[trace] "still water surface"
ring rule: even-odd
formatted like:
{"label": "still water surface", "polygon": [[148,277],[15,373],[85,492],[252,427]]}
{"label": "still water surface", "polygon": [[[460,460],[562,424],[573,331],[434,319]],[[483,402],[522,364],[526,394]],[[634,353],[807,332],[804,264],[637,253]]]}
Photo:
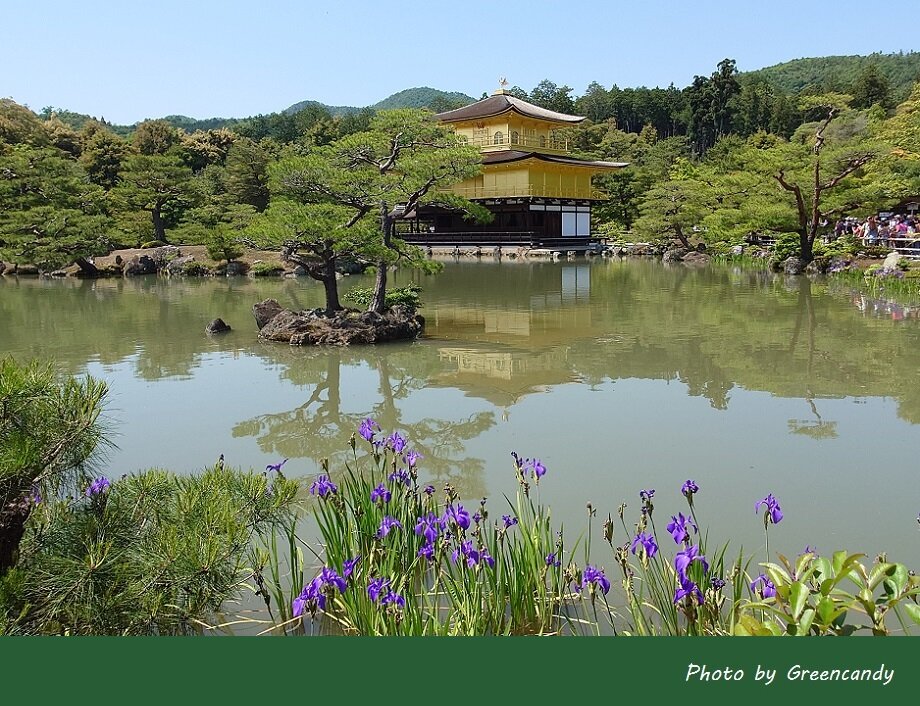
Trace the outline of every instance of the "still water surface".
{"label": "still water surface", "polygon": [[[425,337],[413,342],[366,348],[311,350],[258,341],[250,306],[269,296],[294,309],[321,305],[322,289],[310,280],[184,280],[153,277],[92,281],[0,278],[0,355],[53,357],[66,372],[102,377],[111,387],[108,416],[116,445],[102,468],[111,478],[155,466],[191,474],[224,454],[229,464],[259,469],[287,457],[286,475],[311,477],[325,456],[336,463],[363,418],[375,417],[386,432],[400,429],[423,455],[423,479],[455,485],[472,506],[488,496],[494,517],[506,512],[501,495],[515,493],[510,451],[542,459],[549,471],[539,488],[556,521],[577,532],[586,526],[586,502],[596,507],[595,550],[600,546],[601,521],[626,501],[628,521],[635,521],[641,489],[653,489],[661,546],[671,543],[663,530],[669,516],[686,508],[679,487],[688,477],[698,481],[697,515],[710,531],[710,546],[730,539],[733,552],[763,547],[762,526],[753,504],[771,492],[779,499],[786,518],[771,531],[771,549],[793,556],[809,544],[824,552],[845,548],[920,566],[920,462],[920,323],[909,310],[894,310],[825,283],[727,267],[696,269],[650,262],[593,261],[533,262],[450,262],[439,276],[396,272],[396,285],[415,279],[424,287]],[[208,337],[203,327],[218,316],[234,327],[226,336]],[[365,276],[343,279],[343,289],[371,284]],[[610,553],[597,559],[616,575]],[[615,542],[628,541],[620,527]]]}

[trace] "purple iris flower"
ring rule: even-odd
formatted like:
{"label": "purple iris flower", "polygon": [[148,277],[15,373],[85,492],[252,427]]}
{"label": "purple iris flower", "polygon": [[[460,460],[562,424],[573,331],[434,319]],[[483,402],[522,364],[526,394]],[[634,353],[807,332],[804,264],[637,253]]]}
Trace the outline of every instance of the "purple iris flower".
{"label": "purple iris flower", "polygon": [[348,588],[345,581],[335,570],[325,566],[319,574],[308,584],[304,588],[292,604],[293,614],[296,618],[302,615],[305,609],[309,609],[311,613],[315,613],[316,609],[325,610],[326,602],[326,587],[330,586],[342,593]]}
{"label": "purple iris flower", "polygon": [[414,467],[419,459],[424,458],[421,454],[414,450],[410,450],[405,454],[404,459],[408,467],[410,468]]}
{"label": "purple iris flower", "polygon": [[605,595],[610,591],[610,583],[602,570],[588,564],[584,569],[581,587],[583,589],[592,583],[595,587],[600,588]]}
{"label": "purple iris flower", "polygon": [[697,603],[701,605],[704,601],[703,595],[698,585],[686,577],[682,577],[678,588],[676,589],[673,601],[674,604],[678,604],[681,600],[687,596],[691,596],[695,598]]}
{"label": "purple iris flower", "polygon": [[547,469],[543,463],[538,459],[523,458],[515,452],[511,452],[518,475],[523,476],[530,471],[534,479],[537,483],[541,477],[545,474]]}
{"label": "purple iris flower", "polygon": [[649,502],[654,497],[655,493],[655,489],[646,489],[644,490],[640,490],[639,494],[640,498],[643,502]]}
{"label": "purple iris flower", "polygon": [[361,559],[360,555],[344,562],[343,569],[343,575],[346,579],[350,577],[353,572],[356,565]]}
{"label": "purple iris flower", "polygon": [[784,517],[777,500],[772,494],[768,494],[768,496],[755,504],[755,513],[758,512],[761,505],[765,506],[771,522],[774,524],[778,524]]}
{"label": "purple iris flower", "polygon": [[465,530],[469,528],[471,523],[471,519],[469,513],[463,506],[458,504],[456,507],[449,505],[446,509],[444,519],[445,523],[453,522],[460,527]]}
{"label": "purple iris flower", "polygon": [[379,538],[385,538],[393,528],[403,529],[401,523],[396,519],[390,516],[385,516],[382,520],[376,535]]}
{"label": "purple iris flower", "polygon": [[709,564],[705,557],[700,554],[699,546],[691,545],[681,551],[676,553],[674,559],[674,567],[681,581],[688,581],[687,572],[693,562],[698,562],[702,564],[704,573],[709,571]]}
{"label": "purple iris flower", "polygon": [[340,593],[344,593],[347,587],[346,580],[333,569],[329,567],[324,567],[321,571],[319,578],[323,586],[330,585],[338,589]]}
{"label": "purple iris flower", "polygon": [[[761,599],[776,597],[776,585],[764,574],[762,573],[750,583],[750,587],[751,591],[760,596]],[[759,584],[763,584],[760,589],[757,588]]]}
{"label": "purple iris flower", "polygon": [[406,446],[408,440],[397,432],[393,432],[387,439],[387,445],[397,454],[402,452]]}
{"label": "purple iris flower", "polygon": [[710,584],[713,589],[717,591],[723,589],[726,583],[723,579],[716,577],[717,578],[712,578]]}
{"label": "purple iris flower", "polygon": [[310,494],[324,498],[337,493],[338,489],[337,485],[330,480],[329,476],[321,473],[311,485],[309,490]]}
{"label": "purple iris flower", "polygon": [[555,553],[548,553],[545,558],[545,562],[547,566],[555,567],[557,568],[561,566],[561,561],[557,558]]}
{"label": "purple iris flower", "polygon": [[504,515],[502,517],[505,529],[507,529],[514,525],[518,525],[518,518],[508,515]]}
{"label": "purple iris flower", "polygon": [[371,580],[368,584],[367,592],[372,602],[378,602],[380,595],[389,592],[391,583],[390,579],[379,577]]}
{"label": "purple iris flower", "polygon": [[435,548],[433,543],[426,543],[417,551],[417,556],[426,558],[429,561],[433,561],[435,552]]}
{"label": "purple iris flower", "polygon": [[688,497],[688,498],[699,491],[699,488],[696,482],[688,479],[682,486],[681,489],[682,494]]}
{"label": "purple iris flower", "polygon": [[411,485],[412,481],[411,476],[406,469],[400,469],[390,474],[388,478],[389,481],[395,483],[401,483],[407,487]]}
{"label": "purple iris flower", "polygon": [[363,438],[369,442],[373,440],[375,433],[381,429],[377,422],[367,417],[360,426],[359,433]]}
{"label": "purple iris flower", "polygon": [[400,607],[404,607],[406,602],[404,597],[390,590],[380,601],[381,606],[396,605]]}
{"label": "purple iris flower", "polygon": [[546,472],[546,467],[539,459],[528,460],[528,466],[531,470],[535,479],[541,478]]}
{"label": "purple iris flower", "polygon": [[311,613],[315,613],[316,609],[324,610],[326,603],[326,597],[322,590],[322,584],[318,576],[303,588],[300,594],[294,600],[292,604],[293,616],[298,618],[304,613],[305,609],[309,608]]}
{"label": "purple iris flower", "polygon": [[690,541],[690,533],[689,528],[692,528],[696,533],[698,529],[691,517],[686,517],[681,513],[676,516],[672,516],[670,521],[666,526],[667,531],[671,534],[676,544]]}
{"label": "purple iris flower", "polygon": [[451,560],[455,563],[457,563],[461,556],[465,558],[469,567],[471,568],[478,564],[480,560],[480,553],[475,549],[474,549],[472,540],[469,540],[462,542],[461,546],[454,550],[451,556]]}
{"label": "purple iris flower", "polygon": [[392,495],[391,491],[382,484],[380,484],[370,492],[370,499],[372,503],[379,503],[384,504],[390,502]]}
{"label": "purple iris flower", "polygon": [[435,492],[435,488],[434,486],[429,484],[430,485],[426,485],[423,492],[430,497]]}
{"label": "purple iris flower", "polygon": [[495,561],[486,548],[482,548],[480,551],[480,561],[486,564],[490,568],[494,568],[495,564]]}
{"label": "purple iris flower", "polygon": [[634,539],[631,546],[631,552],[635,555],[639,546],[644,548],[647,558],[651,559],[658,552],[658,546],[653,535],[650,533],[638,533]]}
{"label": "purple iris flower", "polygon": [[424,537],[429,544],[433,543],[438,536],[440,530],[444,528],[444,520],[433,513],[428,513],[426,516],[417,518],[417,523],[415,527],[415,533]]}
{"label": "purple iris flower", "polygon": [[85,494],[88,498],[105,492],[110,488],[111,484],[109,480],[104,476],[102,476],[94,480],[87,489]]}
{"label": "purple iris flower", "polygon": [[817,548],[810,545],[806,545],[803,552],[805,554],[812,554],[816,557],[818,557],[819,556],[817,550]]}
{"label": "purple iris flower", "polygon": [[38,505],[42,503],[43,499],[38,484],[33,484],[31,489],[31,493],[30,498],[34,505]]}
{"label": "purple iris flower", "polygon": [[290,459],[286,458],[281,461],[277,463],[273,464],[266,464],[266,471],[272,471],[280,473],[283,466]]}
{"label": "purple iris flower", "polygon": [[391,580],[382,577],[378,577],[370,581],[367,589],[368,595],[373,603],[378,603],[383,607],[390,605],[405,606],[405,600],[403,597],[391,590]]}

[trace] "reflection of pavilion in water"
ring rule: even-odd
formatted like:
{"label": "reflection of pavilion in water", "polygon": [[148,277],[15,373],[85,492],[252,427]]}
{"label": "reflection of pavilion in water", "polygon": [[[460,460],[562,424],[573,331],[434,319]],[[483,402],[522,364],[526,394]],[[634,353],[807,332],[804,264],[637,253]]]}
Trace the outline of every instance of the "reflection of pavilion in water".
{"label": "reflection of pavilion in water", "polygon": [[505,380],[537,375],[544,379],[544,373],[557,370],[567,365],[567,347],[532,354],[516,351],[484,350],[445,347],[438,349],[440,361],[456,365],[458,375],[477,375]]}
{"label": "reflection of pavilion in water", "polygon": [[499,406],[507,407],[525,395],[579,379],[569,360],[569,344],[576,338],[590,335],[592,330],[589,302],[590,282],[589,265],[564,263],[557,266],[558,276],[545,291],[529,294],[528,299],[497,303],[488,302],[478,305],[466,303],[439,303],[426,312],[426,337],[440,340],[459,339],[472,340],[474,345],[438,345],[438,356],[445,369],[430,382],[437,385],[462,389],[469,395],[485,399]]}
{"label": "reflection of pavilion in water", "polygon": [[439,358],[445,365],[445,371],[435,376],[430,382],[434,385],[461,389],[469,395],[483,399],[502,407],[508,407],[525,395],[544,390],[552,386],[576,381],[578,377],[568,360],[568,347],[561,346],[539,351],[523,351],[514,349],[442,347],[438,349]]}
{"label": "reflection of pavilion in water", "polygon": [[473,335],[477,340],[498,343],[518,343],[525,337],[531,345],[567,343],[579,335],[579,330],[590,336],[591,314],[589,305],[590,285],[590,266],[586,264],[571,265],[564,264],[558,267],[559,278],[555,283],[560,287],[530,294],[528,300],[500,305],[487,302],[478,305],[464,302],[438,304],[426,310],[426,334],[435,338],[467,338]]}

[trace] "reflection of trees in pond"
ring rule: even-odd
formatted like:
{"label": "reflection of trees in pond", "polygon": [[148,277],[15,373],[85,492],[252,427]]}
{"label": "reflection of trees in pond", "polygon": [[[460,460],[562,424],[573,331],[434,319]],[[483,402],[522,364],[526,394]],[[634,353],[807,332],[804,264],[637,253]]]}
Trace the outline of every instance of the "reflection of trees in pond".
{"label": "reflection of trees in pond", "polygon": [[[253,436],[264,452],[290,458],[310,458],[317,464],[328,458],[333,472],[349,459],[349,441],[366,417],[376,419],[385,435],[398,430],[408,438],[410,447],[421,453],[420,475],[438,483],[451,482],[464,497],[480,497],[484,490],[484,463],[481,459],[463,456],[466,442],[478,436],[495,424],[494,412],[479,412],[459,421],[430,417],[411,422],[406,421],[402,401],[425,386],[431,373],[430,366],[438,364],[436,358],[426,359],[426,348],[409,344],[367,349],[300,350],[287,347],[268,347],[264,353],[273,360],[286,359],[284,376],[313,389],[304,404],[288,411],[264,414],[239,423],[233,429],[233,437]],[[343,408],[342,384],[352,375],[362,375],[365,371],[376,373],[379,399],[368,408],[349,410]],[[358,439],[360,453],[364,442]]]}
{"label": "reflection of trees in pond", "polygon": [[[101,364],[114,365],[134,357],[137,375],[146,380],[189,376],[207,352],[233,350],[255,344],[257,331],[251,311],[253,303],[270,296],[289,306],[316,301],[317,290],[295,281],[261,281],[243,277],[219,278],[170,278],[160,274],[139,277],[92,280],[71,279],[57,280],[0,277],[0,329],[4,332],[3,349],[22,355],[52,357],[65,373],[83,373],[88,362],[98,360]],[[207,323],[219,316],[235,328],[231,334],[210,338],[203,333]]]}
{"label": "reflection of trees in pond", "polygon": [[[461,263],[432,278],[400,271],[394,275],[397,285],[415,277],[425,288],[423,314],[430,318],[427,339],[410,345],[387,346],[387,365],[399,372],[389,376],[398,389],[386,393],[399,403],[402,386],[428,383],[506,406],[543,387],[578,381],[593,385],[624,378],[681,380],[691,394],[704,396],[715,409],[726,409],[734,386],[790,398],[837,398],[854,394],[895,398],[900,418],[920,424],[920,386],[916,385],[920,328],[913,322],[859,317],[845,297],[827,295],[828,283],[803,277],[788,278],[765,271],[734,268],[666,268],[651,262],[600,262],[577,266],[577,297],[565,300],[565,275],[572,263]],[[0,277],[0,347],[17,356],[53,356],[64,373],[83,373],[90,362],[125,365],[145,380],[192,375],[210,354],[254,354],[281,367],[284,378],[301,385],[317,385],[330,373],[311,353],[259,343],[251,311],[252,303],[271,296],[290,308],[304,309],[321,303],[322,289],[305,281],[238,278],[185,279],[150,276],[128,279],[63,281]],[[510,360],[511,379],[503,381],[476,368],[438,360],[437,350],[474,351],[480,363],[497,354]],[[372,352],[343,353],[342,365],[353,366],[356,374],[379,376]],[[203,326],[219,315],[235,329],[224,337],[206,337]],[[588,270],[590,300],[582,298],[584,268]],[[520,334],[508,334],[507,322],[520,324]]]}

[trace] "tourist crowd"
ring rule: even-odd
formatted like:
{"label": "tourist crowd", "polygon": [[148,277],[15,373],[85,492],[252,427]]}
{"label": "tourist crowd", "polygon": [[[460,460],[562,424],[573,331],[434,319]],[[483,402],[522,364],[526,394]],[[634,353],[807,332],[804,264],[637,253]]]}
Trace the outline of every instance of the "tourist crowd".
{"label": "tourist crowd", "polygon": [[876,245],[894,248],[909,247],[916,241],[920,239],[920,217],[913,215],[907,216],[898,214],[882,213],[878,215],[872,215],[863,220],[852,217],[838,219],[829,240],[835,240],[846,235],[852,235],[860,239],[866,245]]}

